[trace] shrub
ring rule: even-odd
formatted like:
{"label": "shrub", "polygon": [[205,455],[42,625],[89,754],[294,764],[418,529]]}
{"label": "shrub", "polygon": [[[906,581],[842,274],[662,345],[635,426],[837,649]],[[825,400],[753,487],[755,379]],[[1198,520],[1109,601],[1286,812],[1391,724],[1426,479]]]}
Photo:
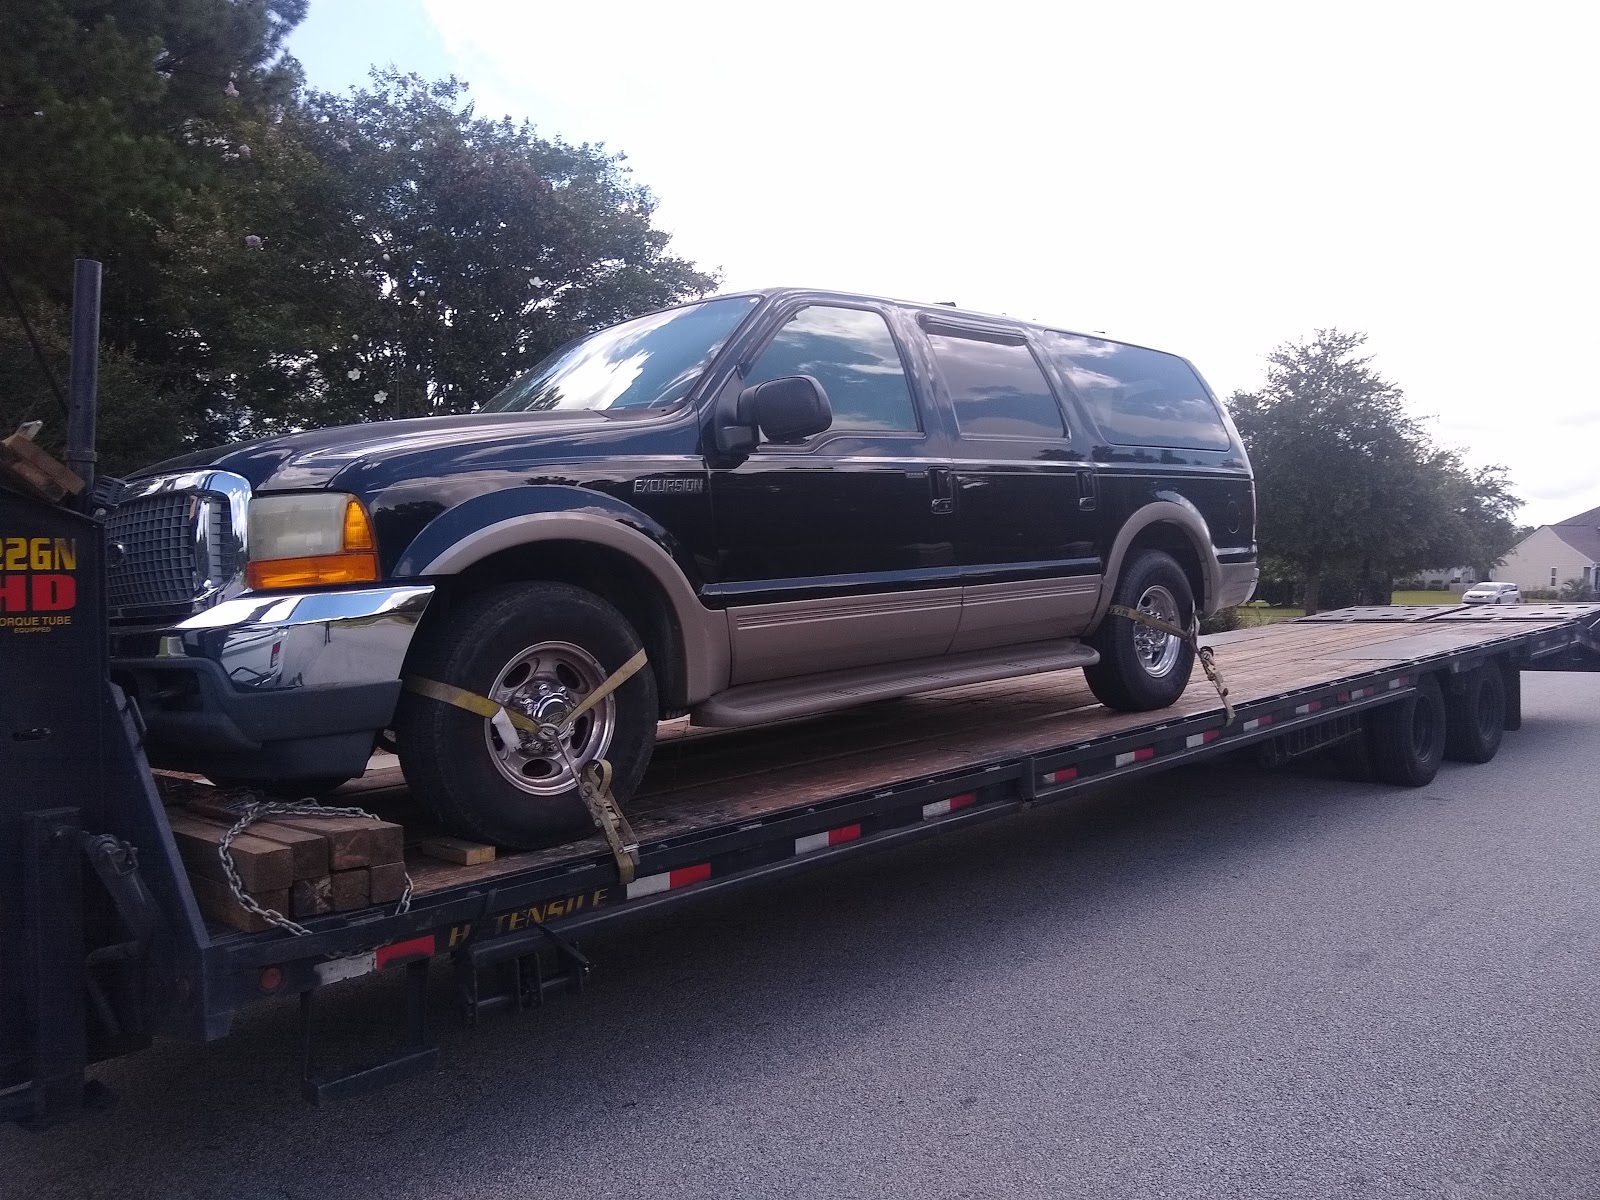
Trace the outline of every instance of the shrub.
{"label": "shrub", "polygon": [[1220,610],[1210,616],[1202,618],[1199,631],[1203,634],[1211,634],[1231,631],[1241,628],[1241,619],[1237,608],[1229,607]]}

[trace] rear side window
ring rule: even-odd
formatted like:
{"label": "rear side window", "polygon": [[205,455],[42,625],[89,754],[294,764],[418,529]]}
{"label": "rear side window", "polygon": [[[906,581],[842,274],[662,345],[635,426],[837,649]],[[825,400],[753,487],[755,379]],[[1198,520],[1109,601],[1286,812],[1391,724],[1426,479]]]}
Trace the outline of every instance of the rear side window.
{"label": "rear side window", "polygon": [[1060,408],[1042,370],[1026,343],[930,329],[927,333],[938,368],[950,394],[962,435],[973,436],[1062,439],[1066,432]]}
{"label": "rear side window", "polygon": [[882,314],[867,310],[815,305],[802,308],[784,324],[743,381],[746,387],[784,376],[811,375],[823,385],[833,410],[833,431],[918,431],[919,425],[898,349]]}
{"label": "rear side window", "polygon": [[1116,445],[1225,450],[1232,444],[1220,414],[1193,370],[1181,358],[1161,352],[1083,336],[1052,333],[1045,335],[1046,349],[1109,443]]}

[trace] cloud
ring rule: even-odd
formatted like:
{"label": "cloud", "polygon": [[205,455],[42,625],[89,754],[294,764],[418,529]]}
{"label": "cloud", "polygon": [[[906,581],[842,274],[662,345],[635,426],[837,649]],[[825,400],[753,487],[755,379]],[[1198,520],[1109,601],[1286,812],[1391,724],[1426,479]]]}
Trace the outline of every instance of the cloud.
{"label": "cloud", "polygon": [[1600,408],[1589,348],[1600,315],[1591,281],[1600,276],[1600,225],[1592,217],[1589,115],[1600,109],[1600,81],[1572,7],[1499,10],[1354,2],[1338,8],[1268,4],[1037,5],[995,0],[976,18],[960,8],[818,0],[786,7],[698,1],[551,6],[512,0],[424,0],[440,43],[487,113],[529,116],[545,131],[626,150],[638,177],[661,197],[659,217],[682,253],[725,271],[728,287],[801,282],[962,304],[1166,347],[1193,359],[1220,393],[1256,386],[1273,345],[1329,325],[1369,332],[1377,364],[1472,462],[1506,462],[1540,520],[1593,468],[1583,437]]}

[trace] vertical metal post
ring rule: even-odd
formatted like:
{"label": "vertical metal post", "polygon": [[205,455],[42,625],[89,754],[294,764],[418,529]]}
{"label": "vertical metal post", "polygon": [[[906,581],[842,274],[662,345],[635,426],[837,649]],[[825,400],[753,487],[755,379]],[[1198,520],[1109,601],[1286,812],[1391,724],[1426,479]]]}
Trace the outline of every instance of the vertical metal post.
{"label": "vertical metal post", "polygon": [[68,426],[65,464],[90,486],[95,474],[96,411],[102,268],[101,262],[90,259],[76,259],[74,267]]}

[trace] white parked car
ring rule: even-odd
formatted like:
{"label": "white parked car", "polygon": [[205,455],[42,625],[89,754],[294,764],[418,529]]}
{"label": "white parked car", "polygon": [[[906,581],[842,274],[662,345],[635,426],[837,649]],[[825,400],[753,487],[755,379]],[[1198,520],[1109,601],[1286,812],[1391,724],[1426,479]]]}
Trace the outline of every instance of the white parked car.
{"label": "white parked car", "polygon": [[1463,604],[1521,604],[1521,598],[1518,585],[1514,583],[1496,582],[1484,582],[1476,585],[1464,593],[1461,598]]}

